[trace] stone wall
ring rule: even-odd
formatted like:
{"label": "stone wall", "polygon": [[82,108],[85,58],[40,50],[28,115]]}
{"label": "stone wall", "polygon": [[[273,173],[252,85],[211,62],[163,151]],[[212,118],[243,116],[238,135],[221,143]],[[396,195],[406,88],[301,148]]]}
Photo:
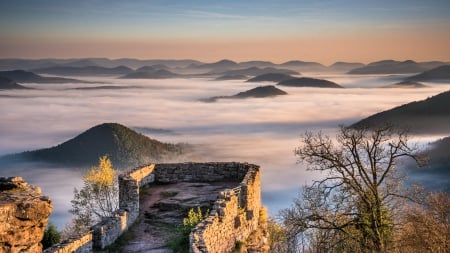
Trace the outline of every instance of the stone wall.
{"label": "stone wall", "polygon": [[45,251],[45,253],[69,253],[73,252],[80,253],[93,252],[94,249],[103,249],[112,243],[135,222],[139,214],[139,195],[141,187],[151,182],[164,183],[193,182],[235,182],[240,183],[239,187],[233,190],[228,190],[221,193],[210,215],[191,234],[191,252],[227,252],[234,247],[237,240],[245,240],[251,232],[255,230],[258,225],[258,215],[261,204],[260,181],[260,174],[258,166],[245,163],[216,163],[188,163],[166,164],[154,164],[130,170],[119,175],[119,209],[114,215],[93,226],[92,231],[87,235],[53,247]]}
{"label": "stone wall", "polygon": [[0,180],[0,252],[42,252],[42,247],[41,243],[48,220],[48,218],[51,213],[52,208],[50,199],[46,196],[43,196],[40,188],[29,185],[20,177],[5,178],[3,176]]}
{"label": "stone wall", "polygon": [[247,172],[249,165],[245,163],[229,162],[212,162],[208,163],[187,163],[165,164],[157,164],[154,171],[155,181],[161,183],[193,182],[239,182],[243,179]]}
{"label": "stone wall", "polygon": [[247,172],[239,188],[222,192],[214,205],[214,207],[209,216],[204,219],[190,234],[190,252],[193,253],[216,252],[214,253],[230,252],[235,246],[237,241],[245,241],[251,233],[257,230],[259,225],[259,213],[261,206],[260,177],[260,172],[258,166],[246,164]]}
{"label": "stone wall", "polygon": [[133,224],[138,217],[139,213],[139,201],[140,187],[154,181],[154,175],[155,163],[150,165],[134,169],[126,172],[119,175],[119,208],[125,212],[127,212],[127,219],[126,221],[127,227]]}
{"label": "stone wall", "polygon": [[89,233],[76,238],[73,238],[56,245],[53,246],[44,250],[44,253],[89,253],[93,251],[93,234],[94,233],[90,232]]}

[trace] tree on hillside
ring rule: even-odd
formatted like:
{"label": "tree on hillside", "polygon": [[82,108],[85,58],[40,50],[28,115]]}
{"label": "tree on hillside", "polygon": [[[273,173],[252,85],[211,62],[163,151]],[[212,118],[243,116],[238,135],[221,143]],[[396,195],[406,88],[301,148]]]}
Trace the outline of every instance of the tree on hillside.
{"label": "tree on hillside", "polygon": [[443,253],[450,252],[450,194],[443,192],[433,192],[426,196],[423,203],[411,203],[406,206],[401,219],[401,230],[396,234],[395,247],[392,252],[430,252]]}
{"label": "tree on hillside", "polygon": [[74,188],[74,198],[71,202],[73,207],[70,211],[75,217],[72,225],[75,232],[80,233],[87,231],[89,228],[104,217],[110,217],[118,208],[118,187],[116,171],[112,167],[111,161],[105,156],[104,156],[99,159],[99,165],[91,168],[83,178],[84,185],[81,190]]}
{"label": "tree on hillside", "polygon": [[[420,161],[416,155],[416,148],[409,146],[407,134],[390,126],[384,126],[373,130],[365,129],[354,129],[341,127],[335,141],[320,132],[316,134],[308,132],[301,137],[302,145],[295,150],[299,162],[307,162],[309,171],[318,171],[325,175],[324,179],[315,182],[311,185],[305,186],[301,196],[295,200],[292,207],[281,212],[282,218],[290,236],[299,240],[303,245],[303,251],[326,252],[385,252],[391,243],[399,208],[407,199],[411,199],[405,192],[401,185],[405,177],[397,170],[396,166],[405,157],[413,158],[416,162]],[[294,251],[291,246],[290,252]]]}

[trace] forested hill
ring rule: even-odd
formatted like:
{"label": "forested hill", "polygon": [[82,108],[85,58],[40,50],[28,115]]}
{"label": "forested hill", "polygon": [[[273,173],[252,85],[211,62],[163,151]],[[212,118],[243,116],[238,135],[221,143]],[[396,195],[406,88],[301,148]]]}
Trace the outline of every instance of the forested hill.
{"label": "forested hill", "polygon": [[9,160],[17,160],[38,161],[62,164],[71,166],[80,165],[93,165],[97,164],[100,157],[105,155],[109,157],[116,168],[125,168],[138,166],[154,162],[159,162],[173,158],[182,153],[184,148],[179,144],[173,144],[163,143],[140,134],[122,125],[115,123],[104,123],[93,127],[72,139],[54,147],[21,153],[7,156],[2,158]]}
{"label": "forested hill", "polygon": [[407,104],[396,107],[392,109],[375,114],[364,119],[350,126],[356,128],[381,125],[387,123],[410,130],[413,133],[432,134],[436,133],[443,134],[450,134],[450,91],[447,91],[421,101],[412,102]]}

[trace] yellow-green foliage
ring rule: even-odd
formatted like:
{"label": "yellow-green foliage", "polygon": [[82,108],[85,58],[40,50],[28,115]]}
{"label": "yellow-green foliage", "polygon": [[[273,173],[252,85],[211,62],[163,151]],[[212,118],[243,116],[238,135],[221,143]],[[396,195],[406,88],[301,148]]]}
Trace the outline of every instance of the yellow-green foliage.
{"label": "yellow-green foliage", "polygon": [[268,220],[269,245],[270,243],[271,252],[282,252],[286,245],[287,241],[287,233],[286,228],[281,225],[278,223],[272,218]]}
{"label": "yellow-green foliage", "polygon": [[188,211],[187,217],[183,218],[183,225],[178,228],[178,235],[170,239],[167,244],[170,249],[175,252],[182,253],[189,252],[189,235],[192,229],[203,220],[203,217],[207,215],[209,211],[207,211],[204,216],[199,206],[196,209],[192,208]]}
{"label": "yellow-green foliage", "polygon": [[116,172],[112,167],[111,161],[105,156],[104,156],[99,159],[99,165],[91,168],[83,178],[84,185],[81,190],[75,189],[74,192],[74,199],[71,201],[72,205],[71,213],[75,216],[72,222],[73,226],[72,230],[76,233],[82,233],[88,231],[90,227],[104,217],[110,217],[118,208],[118,189]]}
{"label": "yellow-green foliage", "polygon": [[259,221],[258,219],[259,224],[263,224],[267,223],[268,219],[268,213],[266,208],[265,207],[261,207],[259,211]]}
{"label": "yellow-green foliage", "polygon": [[183,225],[188,228],[189,228],[189,230],[193,228],[199,223],[203,220],[203,216],[200,207],[197,207],[197,210],[194,210],[194,208],[191,208],[188,213],[188,215],[187,217],[183,219]]}
{"label": "yellow-green foliage", "polygon": [[116,172],[112,167],[111,161],[106,156],[102,156],[99,160],[99,165],[90,169],[87,174],[83,177],[83,181],[89,184],[91,184],[97,187],[102,188],[106,188],[112,185],[114,182],[116,176]]}

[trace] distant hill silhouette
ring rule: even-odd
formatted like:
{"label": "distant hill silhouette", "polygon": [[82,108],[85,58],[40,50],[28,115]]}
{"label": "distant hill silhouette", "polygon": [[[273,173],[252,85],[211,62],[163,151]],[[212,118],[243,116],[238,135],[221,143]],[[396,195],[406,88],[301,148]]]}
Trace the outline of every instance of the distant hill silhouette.
{"label": "distant hill silhouette", "polygon": [[139,68],[134,71],[136,72],[151,72],[156,71],[162,69],[169,69],[169,67],[163,64],[157,64],[149,66],[144,66]]}
{"label": "distant hill silhouette", "polygon": [[281,64],[278,66],[284,67],[300,69],[300,71],[323,71],[327,70],[327,67],[319,63],[315,62],[308,62],[296,60],[292,60]]}
{"label": "distant hill silhouette", "polygon": [[414,133],[430,134],[441,133],[447,134],[450,133],[450,91],[447,91],[422,101],[414,102],[399,106],[389,110],[375,114],[356,123],[351,126],[355,128],[368,127],[375,127],[380,125],[389,124],[408,129]]}
{"label": "distant hill silhouette", "polygon": [[242,62],[238,63],[240,67],[270,67],[274,67],[277,65],[269,61],[245,61],[247,62]]}
{"label": "distant hill silhouette", "polygon": [[219,68],[220,69],[226,69],[238,67],[238,64],[235,62],[230,60],[224,59],[214,63],[209,63],[198,65],[195,67],[198,68],[215,69]]}
{"label": "distant hill silhouette", "polygon": [[423,72],[417,75],[413,76],[410,77],[405,80],[409,81],[430,81],[428,82],[437,81],[450,81],[450,65],[443,65]]}
{"label": "distant hill silhouette", "polygon": [[418,82],[410,81],[403,81],[401,82],[400,82],[385,86],[382,88],[423,88],[428,87],[428,86]]}
{"label": "distant hill silhouette", "polygon": [[428,189],[433,190],[446,191],[450,191],[450,157],[449,153],[450,147],[450,137],[446,137],[444,138],[430,143],[428,148],[422,154],[426,155],[429,161],[426,165],[422,167],[412,166],[407,166],[408,172],[408,176],[414,181],[416,181]]}
{"label": "distant hill silhouette", "polygon": [[270,86],[261,86],[248,90],[244,92],[241,92],[232,96],[222,96],[214,97],[202,100],[202,101],[207,102],[214,102],[218,99],[237,99],[254,98],[258,98],[271,97],[281,95],[287,95],[287,93],[279,89],[272,85],[268,85]]}
{"label": "distant hill silhouette", "polygon": [[222,80],[244,80],[248,78],[246,75],[234,74],[235,75],[231,74],[233,75],[223,75],[216,78],[214,79],[219,81]]}
{"label": "distant hill silhouette", "polygon": [[75,79],[66,78],[54,77],[45,77],[35,74],[35,73],[22,70],[14,70],[10,71],[0,71],[0,77],[5,77],[19,83],[75,83],[89,83],[87,82]]}
{"label": "distant hill silhouette", "polygon": [[93,76],[116,75],[122,75],[127,74],[133,72],[131,68],[123,66],[113,67],[115,68],[109,68],[98,66],[85,66],[81,67],[67,66],[58,66],[54,67],[34,69],[32,70],[37,73],[57,75],[70,76]]}
{"label": "distant hill silhouette", "polygon": [[410,60],[405,61],[383,60],[384,61],[379,61],[371,63],[366,66],[350,70],[347,74],[400,74],[419,73],[434,67],[445,64],[442,62],[428,62],[420,63]]}
{"label": "distant hill silhouette", "polygon": [[121,76],[120,78],[127,79],[162,79],[175,78],[180,77],[180,75],[164,69],[157,69],[159,70],[147,71],[138,71]]}
{"label": "distant hill silhouette", "polygon": [[0,90],[18,89],[32,89],[27,87],[18,84],[12,80],[5,77],[1,77],[0,75]]}
{"label": "distant hill silhouette", "polygon": [[90,58],[86,59],[81,59],[60,64],[57,66],[75,67],[83,67],[98,66],[97,63],[97,61],[101,61],[108,60],[105,58],[95,58],[97,59]]}
{"label": "distant hill silhouette", "polygon": [[249,82],[264,82],[266,81],[277,82],[288,80],[294,78],[290,75],[282,73],[269,73],[265,74],[262,74],[248,80],[246,81]]}
{"label": "distant hill silhouette", "polygon": [[241,75],[252,76],[256,76],[269,73],[280,73],[290,75],[295,75],[299,74],[298,72],[291,70],[287,69],[283,69],[268,67],[263,68],[255,67],[250,67],[250,68],[221,71],[212,71],[206,74],[210,75],[214,75],[218,74],[223,75]]}
{"label": "distant hill silhouette", "polygon": [[143,66],[150,66],[159,64],[163,64],[172,68],[181,67],[185,67],[191,64],[199,65],[204,64],[196,60],[145,60],[129,58],[114,59],[100,58],[80,58],[78,59],[0,59],[0,70],[6,70],[21,69],[30,70],[40,68],[44,68],[62,66],[80,67],[97,66],[112,68],[120,66],[126,66],[132,68],[139,68]]}
{"label": "distant hill silhouette", "polygon": [[365,65],[362,63],[344,62],[335,62],[335,63],[329,66],[329,70],[343,72],[347,72],[353,69],[360,68],[364,67]]}
{"label": "distant hill silhouette", "polygon": [[83,87],[71,88],[71,90],[115,90],[130,89],[143,88],[140,86],[116,86],[108,85],[105,85],[101,86]]}
{"label": "distant hill silhouette", "polygon": [[333,82],[326,80],[322,79],[318,79],[305,77],[300,77],[302,78],[295,78],[279,82],[278,85],[282,86],[297,87],[308,87],[327,88],[343,88],[343,87]]}
{"label": "distant hill silhouette", "polygon": [[172,158],[180,154],[183,150],[182,146],[178,145],[163,143],[140,134],[122,125],[115,123],[105,123],[91,128],[74,138],[54,147],[21,153],[7,156],[2,158],[8,160],[17,160],[38,161],[61,164],[72,166],[86,165],[91,166],[96,164],[100,156],[107,155],[111,160],[114,166],[118,168],[122,168],[133,167]]}
{"label": "distant hill silhouette", "polygon": [[[436,141],[431,144],[431,148],[429,152],[431,161],[433,163],[444,165],[447,169],[447,173],[450,173],[450,157],[449,153],[450,147],[450,136],[449,136]],[[450,177],[447,178],[450,180]]]}

